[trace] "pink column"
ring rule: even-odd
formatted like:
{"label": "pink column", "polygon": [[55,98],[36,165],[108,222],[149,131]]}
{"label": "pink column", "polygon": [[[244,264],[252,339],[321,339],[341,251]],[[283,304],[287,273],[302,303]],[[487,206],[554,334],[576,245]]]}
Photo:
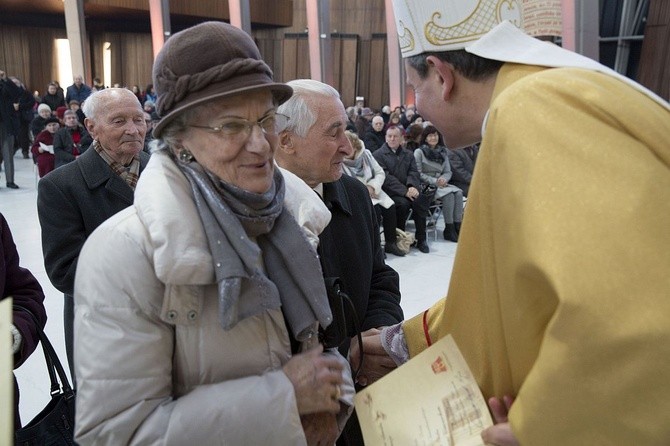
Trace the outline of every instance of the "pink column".
{"label": "pink column", "polygon": [[576,50],[576,15],[575,0],[562,0],[562,47],[569,50],[574,51]]}
{"label": "pink column", "polygon": [[308,30],[308,39],[310,70],[310,75],[312,79],[324,82],[324,73],[322,72],[321,59],[321,31],[319,25],[319,7],[318,0],[306,0],[306,7]]}
{"label": "pink column", "polygon": [[403,75],[397,31],[392,5],[392,0],[385,0],[387,39],[388,65],[389,75],[389,102],[392,109],[395,107],[403,104],[403,94],[404,86]]}
{"label": "pink column", "polygon": [[249,0],[228,0],[229,6],[230,24],[243,30],[251,36],[250,8],[249,5]]}
{"label": "pink column", "polygon": [[149,4],[151,28],[153,53],[155,59],[162,47],[165,41],[170,35],[169,4],[169,0],[149,0]]}

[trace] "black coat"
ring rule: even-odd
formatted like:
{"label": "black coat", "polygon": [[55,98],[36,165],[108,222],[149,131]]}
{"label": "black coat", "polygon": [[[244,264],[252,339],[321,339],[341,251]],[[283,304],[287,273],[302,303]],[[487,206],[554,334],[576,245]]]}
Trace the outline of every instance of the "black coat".
{"label": "black coat", "polygon": [[[44,298],[43,290],[37,280],[29,270],[20,267],[19,256],[8,225],[3,215],[0,214],[0,271],[0,300],[9,296],[13,297],[13,305],[21,307],[31,312],[36,318],[42,329],[47,321],[46,311],[43,304]],[[34,321],[29,315],[20,310],[13,310],[13,323],[21,334],[23,341],[20,349],[14,356],[14,368],[18,368],[33,352],[37,346],[39,341],[38,331]],[[14,380],[15,392],[15,427],[20,427],[19,409],[19,394],[16,380]]]}
{"label": "black coat", "polygon": [[[343,291],[349,295],[354,304],[361,331],[396,324],[403,320],[403,312],[400,306],[399,274],[385,263],[380,241],[380,231],[367,188],[355,178],[343,175],[339,181],[323,184],[324,201],[332,214],[331,222],[320,235],[319,253],[325,277],[339,277],[342,281]],[[337,442],[338,446],[363,445],[362,436],[355,413],[350,419]],[[349,348],[349,341],[340,348],[341,353],[346,356]],[[353,337],[356,333],[353,326],[348,324],[348,335]]]}
{"label": "black coat", "polygon": [[410,185],[420,191],[420,175],[417,169],[414,156],[399,146],[395,153],[385,143],[381,148],[374,152],[373,155],[384,171],[386,175],[382,188],[389,196],[405,196]]}
{"label": "black coat", "polygon": [[[323,184],[324,201],[332,214],[332,220],[320,236],[319,252],[325,277],[340,277],[343,283],[343,289],[350,297],[354,303],[361,330],[396,324],[403,320],[403,312],[400,306],[399,274],[385,263],[380,241],[380,231],[367,188],[355,178],[343,175],[339,181]],[[353,325],[348,325],[349,337],[356,334]]]}
{"label": "black coat", "polygon": [[[46,271],[55,288],[68,295],[73,295],[74,281],[79,252],[88,236],[108,218],[133,204],[134,192],[123,179],[113,172],[109,166],[94,149],[85,152],[75,161],[51,172],[39,181],[37,202],[38,212],[42,233],[42,244]],[[140,173],[147,164],[149,157],[146,153],[140,152]]]}
{"label": "black coat", "polygon": [[52,111],[56,111],[57,107],[66,106],[64,98],[60,95],[58,93],[53,95],[46,93],[42,98],[42,103],[49,105]]}
{"label": "black coat", "polygon": [[370,128],[368,132],[364,135],[363,140],[366,148],[372,153],[383,146],[385,142],[385,133],[383,130],[378,132],[373,129],[375,128]]}
{"label": "black coat", "polygon": [[14,108],[13,104],[18,103],[23,90],[14,84],[11,79],[8,78],[0,80],[0,126],[4,127],[5,131],[14,136],[18,135],[20,126],[20,119]]}

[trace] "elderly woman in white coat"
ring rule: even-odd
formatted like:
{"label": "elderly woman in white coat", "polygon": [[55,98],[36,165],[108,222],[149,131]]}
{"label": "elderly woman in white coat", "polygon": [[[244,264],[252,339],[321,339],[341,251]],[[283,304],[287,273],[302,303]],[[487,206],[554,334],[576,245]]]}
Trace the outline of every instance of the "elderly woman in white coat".
{"label": "elderly woman in white coat", "polygon": [[344,160],[343,169],[344,173],[357,179],[367,186],[378,220],[381,218],[384,232],[385,252],[400,256],[406,255],[397,245],[397,235],[396,230],[397,224],[395,205],[393,201],[382,189],[385,178],[385,172],[355,133],[348,131],[344,131],[354,150],[350,156]]}
{"label": "elderly woman in white coat", "polygon": [[420,146],[414,152],[417,168],[420,174],[422,184],[432,185],[437,187],[435,198],[441,200],[445,227],[443,234],[445,240],[457,242],[463,216],[463,193],[461,189],[449,183],[452,173],[448,158],[447,150],[438,129],[429,124],[422,133]]}
{"label": "elderly woman in white coat", "polygon": [[333,444],[350,413],[353,388],[346,360],[332,349],[325,353],[319,343],[319,327],[327,327],[332,320],[315,245],[320,230],[329,222],[330,214],[315,194],[299,178],[281,173],[274,165],[274,151],[286,119],[275,111],[293,92],[286,84],[273,83],[272,74],[248,34],[222,22],[207,22],[173,35],[156,58],[153,74],[161,119],[153,133],[160,138],[137,186],[134,205],[105,222],[90,236],[81,253],[75,287],[75,368],[78,386],[75,434],[78,444],[141,444],[184,445],[190,444],[271,445]]}

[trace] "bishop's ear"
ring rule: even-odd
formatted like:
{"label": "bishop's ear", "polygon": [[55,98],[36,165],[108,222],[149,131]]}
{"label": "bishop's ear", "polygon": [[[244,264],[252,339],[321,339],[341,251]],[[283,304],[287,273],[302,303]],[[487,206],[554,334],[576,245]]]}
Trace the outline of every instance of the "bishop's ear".
{"label": "bishop's ear", "polygon": [[429,56],[425,59],[432,68],[430,75],[435,76],[435,80],[441,84],[441,96],[444,101],[448,101],[452,95],[456,74],[453,65],[440,59],[435,56]]}

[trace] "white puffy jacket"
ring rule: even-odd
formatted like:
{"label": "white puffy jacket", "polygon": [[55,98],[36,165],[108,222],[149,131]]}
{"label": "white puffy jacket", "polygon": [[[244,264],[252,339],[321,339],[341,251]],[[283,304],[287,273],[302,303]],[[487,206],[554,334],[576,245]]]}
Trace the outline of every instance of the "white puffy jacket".
{"label": "white puffy jacket", "polygon": [[[134,205],[110,218],[89,237],[81,252],[75,285],[75,367],[78,385],[75,434],[78,444],[245,445],[301,445],[305,442],[292,385],[281,368],[291,356],[288,333],[280,310],[272,310],[241,321],[232,330],[224,331],[218,319],[218,294],[210,252],[192,197],[188,181],[165,153],[155,153],[137,185]],[[318,197],[299,178],[286,174],[286,205],[300,223],[309,223],[313,240],[329,221],[329,213]],[[350,403],[354,393],[346,366],[348,384],[344,389],[343,402]],[[241,299],[250,291],[243,286]]]}

